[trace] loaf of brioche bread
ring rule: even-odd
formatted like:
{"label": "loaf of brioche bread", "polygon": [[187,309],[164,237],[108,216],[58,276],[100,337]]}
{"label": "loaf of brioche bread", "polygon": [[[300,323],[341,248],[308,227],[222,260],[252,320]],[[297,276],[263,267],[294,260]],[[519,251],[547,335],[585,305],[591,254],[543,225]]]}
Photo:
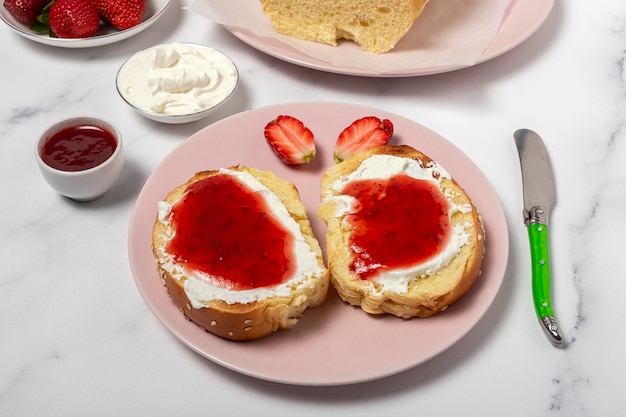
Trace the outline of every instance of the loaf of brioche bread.
{"label": "loaf of brioche bread", "polygon": [[409,30],[424,8],[428,0],[392,0],[384,2],[378,2],[370,0],[261,0],[263,11],[270,19],[274,27],[279,33],[300,39],[314,41],[335,46],[340,38],[356,42],[363,50],[378,54],[384,53],[394,48],[397,43]]}
{"label": "loaf of brioche bread", "polygon": [[[479,212],[463,189],[439,164],[417,150],[407,146],[382,146],[361,152],[326,170],[322,180],[322,201],[318,214],[327,224],[327,254],[332,283],[342,300],[372,314],[389,313],[402,318],[429,317],[441,312],[464,295],[479,276],[484,252],[485,232]],[[364,184],[363,198],[375,196],[372,204],[360,199],[359,194],[349,190],[358,190],[358,184]],[[392,189],[391,178],[399,179],[393,183],[411,184],[399,191]],[[429,190],[415,198],[408,196],[418,192],[418,188]],[[434,224],[429,225],[431,214],[436,214]]]}
{"label": "loaf of brioche bread", "polygon": [[288,329],[294,326],[305,309],[321,305],[325,299],[329,283],[329,274],[324,264],[320,246],[314,235],[305,209],[293,184],[279,178],[273,173],[248,167],[232,167],[226,169],[198,172],[185,183],[172,190],[159,205],[159,211],[153,227],[152,246],[160,277],[171,299],[186,317],[209,332],[230,340],[248,340],[260,338],[281,329]]}

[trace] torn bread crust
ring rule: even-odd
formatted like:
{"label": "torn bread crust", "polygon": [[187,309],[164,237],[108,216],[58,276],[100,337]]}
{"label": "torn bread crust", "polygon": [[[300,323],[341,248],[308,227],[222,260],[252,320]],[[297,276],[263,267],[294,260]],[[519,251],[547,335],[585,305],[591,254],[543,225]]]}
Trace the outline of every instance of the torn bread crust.
{"label": "torn bread crust", "polygon": [[347,0],[339,2],[332,0],[261,0],[263,12],[268,16],[277,32],[296,38],[336,46],[341,38],[353,41],[366,51],[377,54],[381,54],[390,51],[406,34],[420,15],[428,2],[427,0],[393,0],[382,3],[369,0]]}

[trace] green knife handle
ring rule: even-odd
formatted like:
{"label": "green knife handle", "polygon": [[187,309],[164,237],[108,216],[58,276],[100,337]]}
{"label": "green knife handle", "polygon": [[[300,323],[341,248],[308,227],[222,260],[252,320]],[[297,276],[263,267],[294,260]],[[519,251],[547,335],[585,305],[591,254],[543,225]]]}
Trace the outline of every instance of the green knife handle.
{"label": "green knife handle", "polygon": [[547,336],[554,345],[561,345],[564,341],[557,322],[554,316],[551,300],[551,271],[548,232],[548,224],[538,223],[531,223],[527,225],[530,244],[532,267],[532,288],[535,310]]}
{"label": "green knife handle", "polygon": [[553,316],[554,314],[551,303],[551,271],[548,232],[548,227],[544,224],[538,223],[528,225],[528,232],[530,244],[532,267],[532,289],[536,312],[539,318],[546,316]]}

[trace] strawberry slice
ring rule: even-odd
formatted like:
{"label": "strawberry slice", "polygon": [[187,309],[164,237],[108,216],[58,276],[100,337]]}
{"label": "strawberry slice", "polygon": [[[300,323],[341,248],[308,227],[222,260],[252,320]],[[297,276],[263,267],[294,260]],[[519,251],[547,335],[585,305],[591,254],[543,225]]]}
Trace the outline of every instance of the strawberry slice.
{"label": "strawberry slice", "polygon": [[393,133],[393,125],[391,121],[387,119],[383,119],[373,116],[367,116],[355,121],[349,126],[342,131],[337,140],[333,155],[335,162],[339,163],[348,157],[364,150],[377,146],[387,145]]}
{"label": "strawberry slice", "polygon": [[287,115],[280,115],[265,126],[264,133],[267,143],[276,155],[286,164],[294,165],[307,163],[314,159],[316,152],[313,133],[301,121],[294,117]]}

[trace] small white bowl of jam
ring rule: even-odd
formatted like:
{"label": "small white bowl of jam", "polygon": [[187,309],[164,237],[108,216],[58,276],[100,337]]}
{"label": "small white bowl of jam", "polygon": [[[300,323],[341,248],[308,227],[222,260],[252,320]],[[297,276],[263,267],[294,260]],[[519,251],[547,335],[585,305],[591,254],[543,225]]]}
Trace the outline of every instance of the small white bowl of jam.
{"label": "small white bowl of jam", "polygon": [[88,201],[96,199],[103,195],[114,185],[120,174],[123,166],[122,137],[117,128],[111,123],[98,117],[90,116],[77,116],[54,124],[48,128],[40,135],[35,147],[36,159],[41,172],[48,184],[60,194],[74,200],[81,201]]}
{"label": "small white bowl of jam", "polygon": [[238,86],[239,80],[238,69],[232,60],[223,53],[213,48],[199,44],[175,42],[154,46],[136,53],[121,66],[116,77],[116,87],[121,98],[134,109],[145,117],[158,122],[170,124],[179,124],[197,121],[212,114],[233,96]]}

